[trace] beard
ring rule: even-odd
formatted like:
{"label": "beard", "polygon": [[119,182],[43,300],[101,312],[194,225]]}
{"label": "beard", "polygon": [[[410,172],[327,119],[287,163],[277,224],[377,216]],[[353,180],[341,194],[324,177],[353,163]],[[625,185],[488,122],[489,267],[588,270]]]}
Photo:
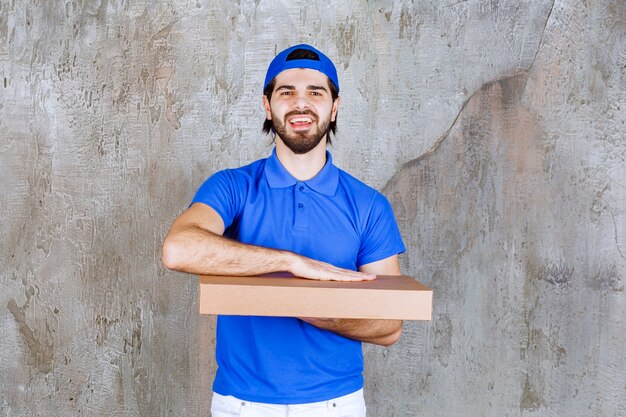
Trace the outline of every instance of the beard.
{"label": "beard", "polygon": [[[320,123],[319,117],[313,112],[307,109],[303,112],[294,111],[286,114],[283,121],[282,121],[272,113],[272,123],[273,129],[287,147],[295,154],[306,154],[316,147],[329,132],[330,120],[330,116]],[[311,117],[317,125],[317,129],[307,132],[299,132],[287,133],[287,127],[288,119],[293,116],[305,114]]]}

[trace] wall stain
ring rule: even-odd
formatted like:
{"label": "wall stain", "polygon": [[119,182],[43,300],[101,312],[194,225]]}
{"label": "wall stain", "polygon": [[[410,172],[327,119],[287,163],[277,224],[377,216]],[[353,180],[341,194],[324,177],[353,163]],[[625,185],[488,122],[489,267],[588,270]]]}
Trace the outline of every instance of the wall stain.
{"label": "wall stain", "polygon": [[345,23],[338,23],[338,38],[337,43],[338,53],[342,60],[346,59],[343,64],[344,70],[348,69],[350,62],[350,58],[354,55],[355,49],[356,27],[356,23],[348,21],[347,17]]}
{"label": "wall stain", "polygon": [[529,329],[528,338],[526,344],[520,351],[520,360],[527,362],[532,359],[536,361],[547,360],[557,367],[561,366],[563,363],[567,353],[566,349],[555,340],[549,337],[540,329],[532,328],[534,329]]}
{"label": "wall stain", "polygon": [[130,338],[124,337],[124,344],[123,353],[132,353],[134,362],[141,352],[142,342],[142,331],[141,312],[141,308],[135,308],[132,314],[133,327],[131,336]]}
{"label": "wall stain", "polygon": [[533,387],[527,374],[524,384],[520,401],[520,410],[533,411],[539,408],[544,405],[544,401],[537,393],[537,388]]}
{"label": "wall stain", "polygon": [[436,355],[437,359],[443,367],[447,367],[449,362],[449,357],[452,352],[452,339],[453,327],[451,319],[448,315],[439,315],[434,322],[434,335],[435,339],[433,349]]}
{"label": "wall stain", "polygon": [[389,23],[390,23],[392,15],[392,11],[385,11],[385,9],[383,8],[378,9],[379,13],[383,14],[388,24]]}
{"label": "wall stain", "polygon": [[403,5],[400,15],[399,20],[399,38],[408,40],[414,42],[419,41],[420,35],[420,29],[422,22],[414,20],[414,16],[411,10],[408,9],[406,5]]}
{"label": "wall stain", "polygon": [[120,321],[119,319],[109,319],[100,315],[97,315],[96,320],[96,324],[98,331],[96,338],[96,342],[98,346],[102,346],[104,342],[108,337],[109,329]]}
{"label": "wall stain", "polygon": [[[37,332],[32,329],[26,322],[26,317],[25,310],[28,306],[29,302],[28,300],[24,306],[19,307],[13,298],[7,304],[7,308],[13,316],[17,324],[19,332],[27,348],[28,355],[27,360],[28,365],[35,368],[40,372],[44,374],[48,374],[52,371],[53,353],[53,343],[43,340]],[[46,321],[46,331],[50,331]]]}
{"label": "wall stain", "polygon": [[547,266],[540,266],[536,278],[539,280],[546,282],[557,287],[564,287],[570,285],[574,274],[574,267],[569,267],[561,263],[558,264],[550,262]]}
{"label": "wall stain", "polygon": [[178,21],[178,19],[168,24],[151,36],[148,45],[149,48],[153,48],[155,44],[159,45],[161,43],[170,36],[172,30],[174,26]]}
{"label": "wall stain", "polygon": [[166,119],[171,125],[176,130],[180,129],[181,125],[179,118],[182,116],[182,109],[178,105],[176,111],[174,108],[177,103],[171,90],[169,84],[173,77],[174,71],[172,66],[162,66],[154,70],[154,77],[161,90],[165,96],[166,100],[166,106],[165,115]]}
{"label": "wall stain", "polygon": [[610,190],[610,182],[603,187],[599,190],[595,192],[590,206],[590,216],[592,221],[598,224],[603,214],[609,207],[608,203],[604,196],[605,193]]}
{"label": "wall stain", "polygon": [[621,278],[619,274],[618,267],[614,264],[601,267],[597,272],[590,277],[588,285],[591,289],[598,291],[610,291],[618,293],[624,291],[624,286]]}

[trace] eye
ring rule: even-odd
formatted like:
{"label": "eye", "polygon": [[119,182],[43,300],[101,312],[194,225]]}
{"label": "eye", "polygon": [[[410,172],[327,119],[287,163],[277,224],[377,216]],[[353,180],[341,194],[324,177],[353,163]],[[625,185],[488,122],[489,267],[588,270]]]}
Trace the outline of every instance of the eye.
{"label": "eye", "polygon": [[293,93],[293,92],[288,90],[284,90],[279,94],[283,96],[289,95],[292,95]]}

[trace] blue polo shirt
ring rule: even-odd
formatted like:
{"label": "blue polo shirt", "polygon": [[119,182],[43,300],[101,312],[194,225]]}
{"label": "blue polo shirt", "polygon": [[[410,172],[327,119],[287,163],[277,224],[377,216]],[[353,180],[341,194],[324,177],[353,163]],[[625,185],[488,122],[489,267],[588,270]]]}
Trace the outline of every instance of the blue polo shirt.
{"label": "blue polo shirt", "polygon": [[[200,187],[193,200],[210,206],[220,214],[226,227],[224,235],[245,243],[290,251],[344,268],[354,270],[363,265],[401,253],[405,250],[390,204],[382,194],[334,166],[329,151],[325,166],[315,177],[307,181],[296,180],[281,164],[274,150],[271,156],[240,168],[223,170],[214,174]],[[363,387],[363,361],[361,343],[311,325],[296,318],[241,316],[218,316],[216,355],[218,369],[213,388],[215,392],[250,401],[280,404],[294,404],[327,400],[354,392]]]}

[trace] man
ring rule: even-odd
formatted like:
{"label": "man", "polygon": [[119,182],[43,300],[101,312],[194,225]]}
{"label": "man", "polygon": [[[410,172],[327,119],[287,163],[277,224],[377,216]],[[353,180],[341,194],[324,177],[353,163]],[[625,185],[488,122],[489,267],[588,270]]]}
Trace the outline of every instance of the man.
{"label": "man", "polygon": [[[188,209],[175,220],[163,245],[163,262],[168,268],[196,274],[221,275],[255,275],[287,270],[296,276],[309,279],[351,281],[375,279],[375,275],[400,275],[397,254],[405,250],[389,203],[381,194],[334,166],[326,146],[336,128],[339,86],[335,66],[324,54],[309,45],[297,45],[279,53],[269,66],[264,84],[265,132],[275,132],[275,147],[271,156],[240,168],[218,171],[201,186]],[[217,325],[216,357],[218,368],[213,390],[212,413],[214,417],[238,415],[263,416],[364,416],[362,342],[390,346],[400,337],[402,322],[394,320],[373,320],[220,316]]]}

